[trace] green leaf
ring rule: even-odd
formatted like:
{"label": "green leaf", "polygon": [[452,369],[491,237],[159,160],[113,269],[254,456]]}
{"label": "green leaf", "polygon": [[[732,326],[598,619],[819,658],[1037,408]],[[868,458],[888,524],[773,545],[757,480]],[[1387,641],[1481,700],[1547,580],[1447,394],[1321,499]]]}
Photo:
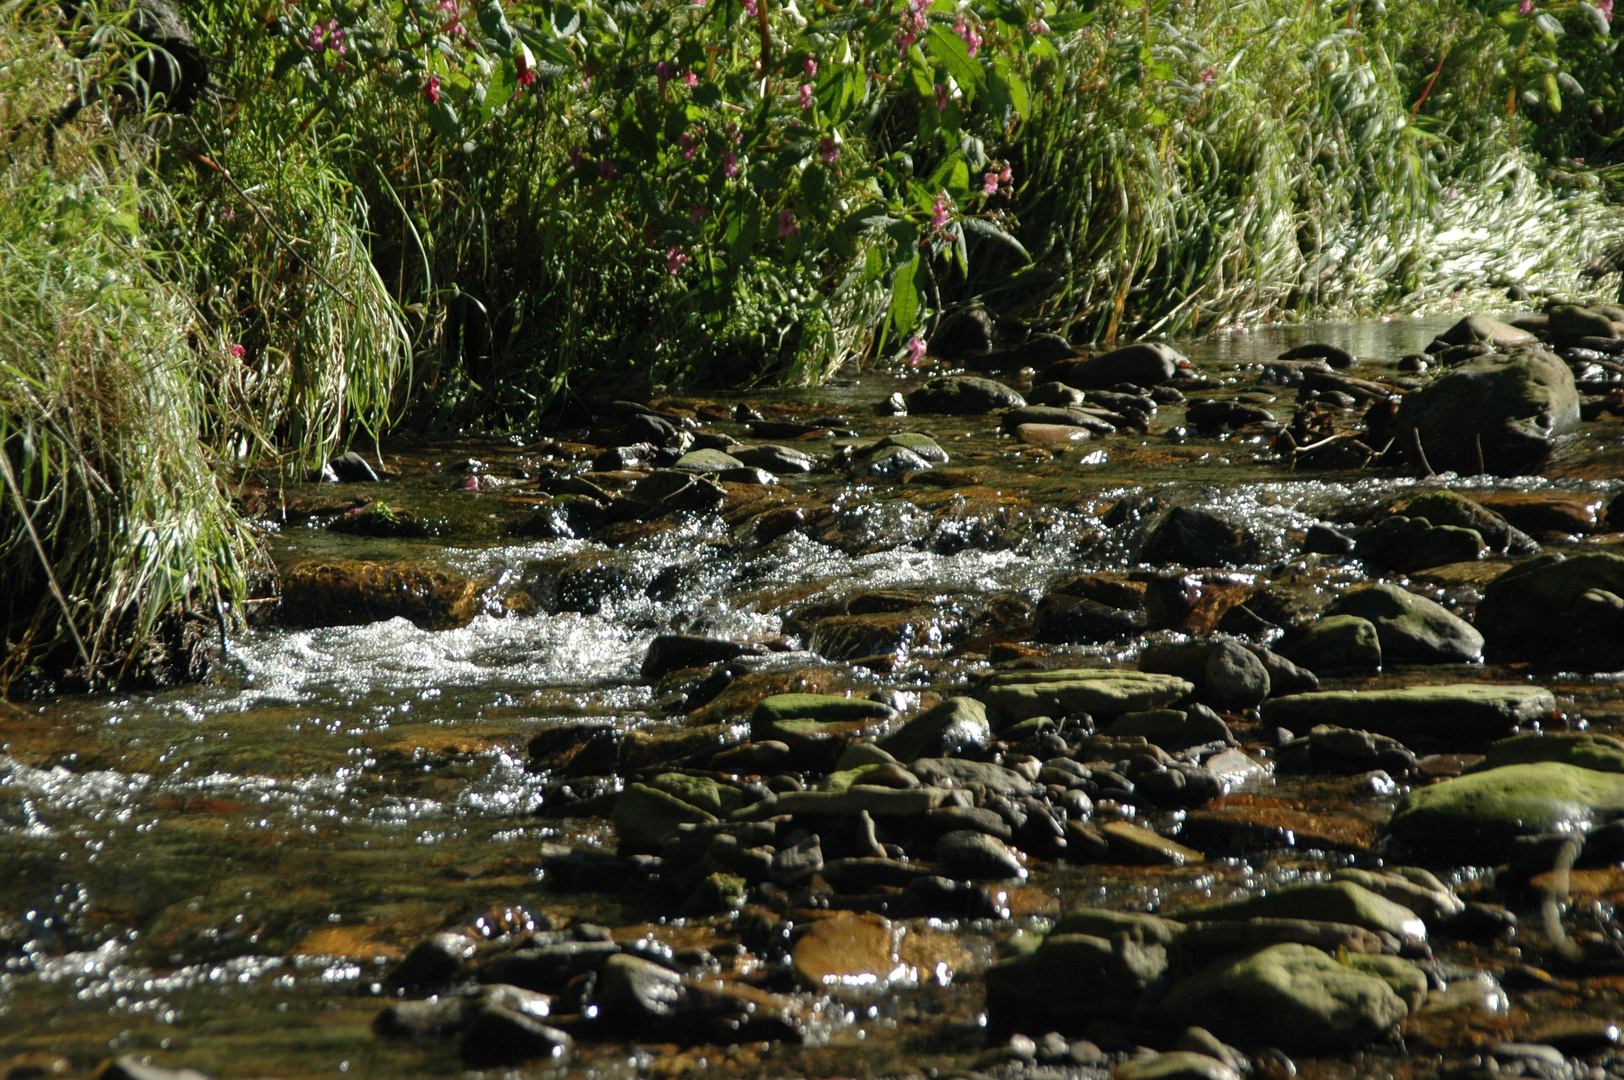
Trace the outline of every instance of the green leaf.
{"label": "green leaf", "polygon": [[982,218],[966,217],[959,222],[967,234],[972,234],[981,239],[987,239],[1009,247],[1029,261],[1030,254],[1019,241],[993,222]]}
{"label": "green leaf", "polygon": [[917,251],[911,261],[898,270],[895,276],[889,313],[893,327],[899,339],[904,339],[910,336],[917,325],[922,298],[917,278],[920,270],[920,259]]}
{"label": "green leaf", "polygon": [[506,19],[500,0],[485,0],[481,3],[478,15],[479,24],[489,38],[500,48],[506,51],[512,49],[516,42],[516,37],[511,26]]}
{"label": "green leaf", "polygon": [[482,123],[488,123],[497,111],[511,101],[519,89],[517,66],[508,62],[503,62],[498,68],[481,104]]}
{"label": "green leaf", "polygon": [[442,137],[452,141],[460,140],[462,136],[461,123],[455,108],[449,101],[443,99],[437,102],[430,103],[427,109],[427,117],[431,128]]}
{"label": "green leaf", "polygon": [[870,246],[865,250],[862,278],[863,284],[867,285],[879,281],[883,275],[884,269],[884,258],[877,247]]}
{"label": "green leaf", "polygon": [[934,24],[927,34],[926,43],[929,53],[952,77],[964,93],[967,100],[973,100],[974,93],[982,84],[984,77],[983,67],[970,57],[964,41],[948,28]]}
{"label": "green leaf", "polygon": [[1061,35],[1073,33],[1084,28],[1095,20],[1097,12],[1089,11],[1073,11],[1044,18],[1051,33]]}
{"label": "green leaf", "polygon": [[730,215],[725,236],[726,247],[730,259],[735,267],[739,266],[755,247],[761,235],[761,208],[758,200],[752,195],[740,199]]}

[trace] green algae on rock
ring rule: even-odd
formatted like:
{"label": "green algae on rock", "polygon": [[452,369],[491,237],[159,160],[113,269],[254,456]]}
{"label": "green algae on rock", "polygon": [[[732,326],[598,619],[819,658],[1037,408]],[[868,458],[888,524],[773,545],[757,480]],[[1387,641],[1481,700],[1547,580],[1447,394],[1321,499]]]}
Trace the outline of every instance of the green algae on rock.
{"label": "green algae on rock", "polygon": [[1351,881],[1330,881],[1290,886],[1232,902],[1189,909],[1177,914],[1183,922],[1200,921],[1246,920],[1257,918],[1302,919],[1334,922],[1390,934],[1401,940],[1422,941],[1426,939],[1426,925],[1410,910]]}
{"label": "green algae on rock", "polygon": [[1393,836],[1418,853],[1434,854],[1458,863],[1464,860],[1500,861],[1513,839],[1527,835],[1584,831],[1600,813],[1624,807],[1624,774],[1583,768],[1555,760],[1503,766],[1470,774],[1411,791],[1400,802],[1389,827]]}
{"label": "green algae on rock", "polygon": [[1615,670],[1624,666],[1624,613],[1618,605],[1598,601],[1624,596],[1624,555],[1605,550],[1568,557],[1550,553],[1508,570],[1486,586],[1474,617],[1490,660],[1524,660],[1579,671]]}
{"label": "green algae on rock", "polygon": [[664,790],[640,783],[630,783],[616,801],[612,817],[622,853],[657,852],[664,841],[676,835],[680,824],[712,824],[719,820],[717,816]]}
{"label": "green algae on rock", "polygon": [[1398,738],[1410,745],[1424,741],[1481,746],[1517,732],[1518,728],[1552,717],[1557,711],[1555,698],[1547,689],[1525,686],[1470,684],[1449,684],[1374,691],[1325,691],[1273,699],[1262,704],[1261,714],[1265,724],[1300,732],[1321,725],[1340,726]]}
{"label": "green algae on rock", "polygon": [[1084,712],[1100,716],[1165,708],[1187,697],[1194,689],[1194,684],[1173,676],[1118,669],[1093,668],[997,674],[985,684],[981,696],[988,707],[1009,723],[1037,716],[1060,716]]}
{"label": "green algae on rock", "polygon": [[1351,1048],[1385,1036],[1409,1015],[1409,1006],[1388,982],[1394,973],[1360,970],[1351,955],[1346,965],[1314,947],[1284,942],[1235,960],[1216,964],[1176,984],[1162,1003],[1162,1013],[1175,1023],[1201,1025],[1226,1041],[1245,1046],[1272,1045],[1295,1050],[1324,1051]]}
{"label": "green algae on rock", "polygon": [[1484,637],[1473,626],[1433,601],[1395,585],[1377,584],[1347,592],[1328,608],[1327,616],[1348,615],[1369,620],[1376,628],[1384,661],[1422,663],[1471,663],[1481,658]]}
{"label": "green algae on rock", "polygon": [[975,699],[964,697],[951,697],[910,720],[894,733],[881,741],[879,746],[904,764],[922,757],[935,757],[986,746],[992,738],[985,705]]}
{"label": "green algae on rock", "polygon": [[1350,669],[1375,669],[1381,667],[1383,660],[1378,631],[1374,623],[1354,615],[1331,615],[1320,618],[1300,631],[1282,649],[1283,655],[1317,674]]}
{"label": "green algae on rock", "polygon": [[1086,934],[1048,934],[1033,951],[992,964],[986,971],[988,1020],[1001,1026],[1037,1031],[1070,1027],[1094,1018],[1129,1015],[1143,993],[1167,970],[1167,948],[1154,940],[1135,940],[1125,932],[1108,938]]}

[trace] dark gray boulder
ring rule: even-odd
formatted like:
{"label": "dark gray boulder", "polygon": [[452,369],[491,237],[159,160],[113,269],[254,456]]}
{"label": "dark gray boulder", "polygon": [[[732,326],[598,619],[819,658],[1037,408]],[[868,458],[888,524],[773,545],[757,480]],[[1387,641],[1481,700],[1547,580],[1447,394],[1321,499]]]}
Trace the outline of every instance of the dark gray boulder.
{"label": "dark gray boulder", "polygon": [[1462,365],[1402,399],[1393,424],[1400,445],[1415,467],[1469,474],[1519,475],[1539,470],[1548,457],[1558,436],[1574,431],[1580,421],[1578,395],[1571,370],[1558,356],[1540,350],[1525,350],[1511,356],[1489,355]]}

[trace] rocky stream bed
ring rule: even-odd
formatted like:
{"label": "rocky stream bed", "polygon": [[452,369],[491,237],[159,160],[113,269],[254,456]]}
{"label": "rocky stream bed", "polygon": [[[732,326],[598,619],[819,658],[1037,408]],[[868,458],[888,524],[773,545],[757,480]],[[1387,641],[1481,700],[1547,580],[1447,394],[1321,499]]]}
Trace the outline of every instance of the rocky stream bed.
{"label": "rocky stream bed", "polygon": [[819,390],[589,402],[536,439],[393,445],[334,461],[319,483],[245,485],[241,501],[264,525],[280,578],[201,684],[145,695],[0,706],[0,1063],[8,1080],[99,1074],[112,1080],[367,1075],[1023,1077],[1624,1076],[1624,731],[1624,503],[1624,309],[1548,304],[1501,316],[1275,328],[1079,358],[1058,338],[995,349],[976,318],[945,327],[919,371],[862,375]]}

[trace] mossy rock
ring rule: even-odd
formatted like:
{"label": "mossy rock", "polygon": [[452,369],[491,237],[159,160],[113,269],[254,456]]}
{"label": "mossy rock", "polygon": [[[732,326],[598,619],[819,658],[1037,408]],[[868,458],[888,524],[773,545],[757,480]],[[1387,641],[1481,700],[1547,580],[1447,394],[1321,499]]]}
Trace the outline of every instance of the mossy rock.
{"label": "mossy rock", "polygon": [[879,745],[900,762],[910,762],[922,757],[934,757],[957,753],[967,749],[986,747],[992,736],[985,706],[981,702],[965,697],[951,697],[910,720]]}
{"label": "mossy rock", "polygon": [[669,772],[657,775],[648,781],[649,786],[674,796],[689,804],[718,817],[722,817],[743,806],[745,797],[742,792],[730,786],[719,784],[712,778],[691,776],[683,773]]}
{"label": "mossy rock", "polygon": [[702,448],[685,453],[672,465],[673,469],[689,472],[702,473],[719,473],[731,469],[744,467],[742,461],[722,451],[714,449]]}
{"label": "mossy rock", "polygon": [[868,764],[831,773],[818,783],[817,790],[821,792],[838,793],[846,792],[855,784],[862,783],[865,775],[883,766],[879,764]]}
{"label": "mossy rock", "polygon": [[1182,922],[1240,920],[1259,918],[1298,919],[1338,923],[1389,933],[1403,940],[1426,940],[1426,926],[1412,911],[1350,881],[1332,881],[1289,886],[1233,902],[1190,909],[1180,912],[1177,916]]}
{"label": "mossy rock", "polygon": [[1162,1011],[1172,1024],[1203,1026],[1224,1041],[1244,1046],[1272,1045],[1295,1051],[1325,1051],[1351,1049],[1385,1036],[1409,1015],[1409,1006],[1383,976],[1339,961],[1319,950],[1300,943],[1277,944],[1236,960],[1216,964],[1178,983],[1162,1002]]}
{"label": "mossy rock", "polygon": [[666,791],[639,782],[628,785],[617,800],[612,816],[622,854],[657,852],[665,840],[677,835],[681,824],[710,824],[719,821],[718,817]]}
{"label": "mossy rock", "polygon": [[1599,816],[1624,807],[1624,774],[1587,769],[1555,760],[1503,766],[1415,789],[1401,799],[1390,826],[1391,834],[1417,852],[1455,863],[1495,863],[1503,860],[1512,841],[1519,836],[1582,831]]}
{"label": "mossy rock", "polygon": [[1055,935],[1082,934],[1109,939],[1125,933],[1131,939],[1142,944],[1171,945],[1186,929],[1179,921],[1149,914],[1083,907],[1065,912],[1057,921],[1054,928]]}
{"label": "mossy rock", "polygon": [[1281,647],[1282,655],[1317,674],[1341,670],[1381,668],[1382,656],[1379,635],[1375,624],[1366,619],[1351,615],[1333,615],[1321,618],[1299,632],[1288,644]]}
{"label": "mossy rock", "polygon": [[1000,674],[983,686],[981,699],[1007,723],[1037,716],[1061,717],[1077,713],[1088,713],[1097,717],[1167,708],[1191,695],[1195,685],[1176,676],[1115,669],[1074,669]]}
{"label": "mossy rock", "polygon": [[938,377],[927,381],[907,394],[905,399],[909,413],[917,415],[937,414],[948,415],[981,415],[999,409],[1024,406],[1025,400],[1019,393],[997,381],[979,377]]}
{"label": "mossy rock", "polygon": [[1074,1026],[1091,1018],[1129,1015],[1143,993],[1167,970],[1167,949],[1159,944],[1137,942],[1125,933],[1110,939],[1081,933],[1047,935],[1036,949],[992,964],[986,971],[987,1006],[991,1021],[999,1027],[1043,1031]]}
{"label": "mossy rock", "polygon": [[764,699],[755,707],[751,720],[753,731],[757,724],[788,720],[808,720],[824,722],[848,722],[878,719],[883,720],[895,719],[897,714],[895,710],[879,702],[835,695],[799,694],[777,694]]}
{"label": "mossy rock", "polygon": [[1549,691],[1539,687],[1484,684],[1451,684],[1376,691],[1325,691],[1272,699],[1264,703],[1260,712],[1265,725],[1301,732],[1323,725],[1344,727],[1394,737],[1413,748],[1427,743],[1458,751],[1463,745],[1481,747],[1555,714],[1557,702]]}
{"label": "mossy rock", "polygon": [[1483,636],[1472,625],[1431,600],[1394,585],[1378,584],[1347,592],[1327,609],[1327,616],[1349,615],[1365,619],[1376,626],[1384,662],[1441,663],[1472,663],[1482,658]]}
{"label": "mossy rock", "polygon": [[1463,364],[1402,399],[1394,423],[1399,446],[1411,457],[1413,465],[1466,474],[1520,475],[1538,470],[1548,458],[1557,437],[1577,428],[1580,419],[1578,394],[1571,369],[1558,357],[1545,351],[1525,351],[1510,357],[1492,354]]}
{"label": "mossy rock", "polygon": [[1482,760],[1466,771],[1473,773],[1509,765],[1543,762],[1556,762],[1601,772],[1624,773],[1624,739],[1599,733],[1577,733],[1527,734],[1499,741],[1488,748]]}
{"label": "mossy rock", "polygon": [[1566,558],[1556,554],[1543,556],[1506,571],[1486,586],[1473,618],[1484,636],[1487,658],[1497,661],[1523,660],[1579,671],[1610,671],[1624,667],[1624,617],[1597,618],[1606,611],[1586,594],[1601,593],[1624,597],[1624,555],[1601,551]]}

